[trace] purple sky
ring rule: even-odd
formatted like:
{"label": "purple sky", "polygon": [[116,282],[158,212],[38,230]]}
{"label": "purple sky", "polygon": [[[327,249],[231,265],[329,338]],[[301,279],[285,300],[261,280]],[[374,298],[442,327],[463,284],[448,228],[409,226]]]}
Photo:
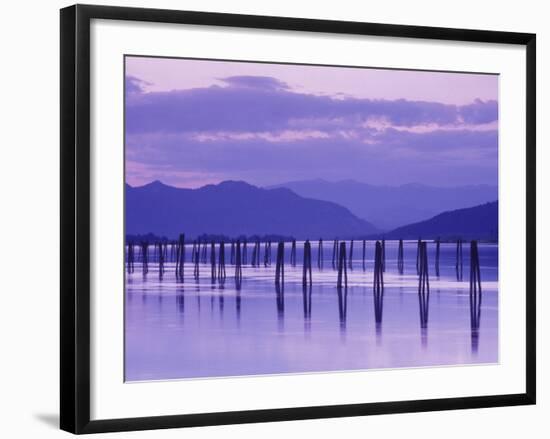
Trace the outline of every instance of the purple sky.
{"label": "purple sky", "polygon": [[126,181],[132,185],[141,185],[156,179],[175,186],[196,187],[229,179],[242,180],[261,186],[296,180],[320,178],[328,180],[352,179],[373,184],[396,185],[416,182],[439,186],[471,184],[498,184],[498,76],[469,74],[208,61],[173,59],[126,57]]}

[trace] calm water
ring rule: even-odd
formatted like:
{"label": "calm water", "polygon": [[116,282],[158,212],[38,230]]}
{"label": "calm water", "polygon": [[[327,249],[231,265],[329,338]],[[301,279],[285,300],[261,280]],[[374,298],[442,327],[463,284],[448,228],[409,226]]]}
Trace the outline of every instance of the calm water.
{"label": "calm water", "polygon": [[[157,264],[150,263],[148,275],[144,277],[139,262],[135,266],[135,273],[126,275],[125,355],[126,381],[344,370],[494,363],[498,361],[498,246],[494,244],[479,244],[482,288],[479,330],[472,330],[470,314],[469,273],[469,244],[464,245],[464,276],[461,282],[456,281],[455,264],[456,244],[441,244],[440,278],[435,277],[435,244],[428,243],[430,286],[427,327],[421,328],[420,307],[416,269],[416,242],[405,242],[405,273],[399,276],[397,268],[397,242],[386,242],[386,265],[383,300],[376,303],[382,307],[382,322],[375,323],[375,302],[373,292],[374,242],[367,242],[366,267],[363,271],[362,242],[355,241],[353,269],[348,271],[348,289],[339,296],[336,286],[337,273],[332,267],[332,242],[324,243],[324,267],[320,271],[317,266],[317,244],[312,242],[313,287],[304,293],[302,285],[302,242],[298,242],[297,267],[290,267],[290,244],[286,243],[284,291],[277,292],[274,284],[276,245],[272,247],[272,266],[263,267],[263,245],[260,259],[261,267],[243,266],[243,281],[240,291],[235,288],[234,267],[229,263],[230,245],[225,248],[227,277],[224,286],[210,282],[210,264],[200,264],[200,279],[194,280],[191,259],[191,246],[187,246],[184,282],[176,282],[174,263],[167,263],[163,281],[159,280]],[[249,262],[253,248],[248,244]]]}

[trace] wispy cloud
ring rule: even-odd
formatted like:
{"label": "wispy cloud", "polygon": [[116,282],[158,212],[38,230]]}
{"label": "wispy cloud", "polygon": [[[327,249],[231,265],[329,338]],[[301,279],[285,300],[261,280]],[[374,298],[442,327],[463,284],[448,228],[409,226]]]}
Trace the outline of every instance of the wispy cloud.
{"label": "wispy cloud", "polygon": [[[146,86],[136,77],[127,78],[126,122],[127,136],[127,157],[135,163],[147,164],[148,173],[155,167],[169,167],[175,180],[178,174],[189,184],[190,179],[245,178],[257,183],[276,183],[283,180],[334,175],[386,183],[416,181],[468,182],[475,175],[478,182],[495,182],[497,177],[498,123],[498,105],[496,101],[476,100],[468,105],[456,105],[425,101],[361,99],[349,96],[323,96],[292,91],[285,83],[273,77],[240,75],[221,78],[222,85],[166,92],[144,92]],[[135,167],[134,178],[139,174]]]}

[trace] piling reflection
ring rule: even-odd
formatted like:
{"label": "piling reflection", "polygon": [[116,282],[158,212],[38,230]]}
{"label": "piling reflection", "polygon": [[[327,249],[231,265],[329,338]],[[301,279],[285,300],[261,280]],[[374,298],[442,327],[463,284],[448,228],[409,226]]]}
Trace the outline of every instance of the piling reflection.
{"label": "piling reflection", "polygon": [[312,299],[312,284],[306,284],[304,283],[302,287],[303,304],[304,324],[306,331],[309,331],[311,328],[311,321]]}
{"label": "piling reflection", "polygon": [[340,328],[343,333],[346,329],[347,315],[347,308],[348,290],[347,283],[345,287],[340,287],[342,286],[337,287],[338,299],[339,314]]}
{"label": "piling reflection", "polygon": [[[204,236],[187,242],[185,251],[179,239],[147,243],[138,237],[125,248],[127,335],[133,353],[147,349],[140,340],[153,334],[162,346],[166,333],[176,341],[162,355],[169,356],[178,348],[178,362],[185,370],[181,376],[219,373],[217,368],[208,365],[228,362],[228,357],[220,355],[229,343],[234,360],[231,371],[242,372],[236,354],[243,355],[242,344],[247,345],[247,369],[252,362],[261,361],[257,369],[260,373],[285,371],[290,359],[298,357],[304,370],[309,370],[315,356],[316,364],[323,364],[322,352],[326,344],[328,353],[341,348],[351,359],[340,356],[335,360],[341,369],[355,366],[359,355],[367,368],[479,363],[490,363],[496,358],[498,337],[497,314],[498,247],[492,244],[472,242],[465,261],[470,267],[469,303],[466,282],[456,282],[457,242],[430,242],[398,240],[386,242],[386,269],[384,273],[384,241],[354,241],[328,240],[328,267],[323,261],[327,240],[297,241],[294,257],[291,239],[273,238],[274,249],[267,239],[249,238],[248,265],[243,265],[243,241],[229,238],[213,240]],[[189,347],[196,347],[193,355],[200,358],[203,370],[196,371],[190,361]],[[264,342],[275,347],[267,352],[250,348]],[[206,352],[199,347],[214,343],[217,349]],[[312,315],[312,296],[316,298],[315,322]],[[480,336],[481,312],[484,317],[483,340]],[[275,366],[271,355],[275,349],[279,357]],[[290,255],[297,259],[295,268],[289,264]],[[480,274],[483,271],[483,312]],[[483,268],[479,263],[478,247],[484,261]],[[334,259],[334,270],[330,269],[331,253]],[[467,351],[452,348],[467,345]],[[440,276],[433,279],[439,264]],[[470,326],[466,319],[470,310]]]}
{"label": "piling reflection", "polygon": [[377,241],[375,247],[375,259],[374,274],[373,289],[374,307],[376,332],[379,337],[381,334],[383,307],[384,286],[383,267],[383,247],[379,241]]}
{"label": "piling reflection", "polygon": [[471,241],[470,250],[470,289],[469,293],[470,307],[471,337],[471,344],[472,352],[477,353],[479,348],[479,334],[481,311],[482,292],[481,288],[480,267],[477,241]]}
{"label": "piling reflection", "polygon": [[428,320],[429,304],[430,290],[428,269],[427,242],[420,242],[418,248],[418,260],[419,282],[418,287],[419,309],[421,332],[421,340],[423,345],[427,345],[427,336]]}
{"label": "piling reflection", "polygon": [[462,239],[458,239],[456,243],[456,261],[455,265],[456,275],[457,281],[462,281],[463,279],[463,243]]}
{"label": "piling reflection", "polygon": [[185,299],[184,290],[185,289],[181,288],[178,293],[176,297],[176,301],[178,310],[183,316],[185,309]]}
{"label": "piling reflection", "polygon": [[277,319],[279,325],[279,329],[283,329],[285,304],[284,295],[284,282],[282,283],[276,282],[275,286],[276,294]]}

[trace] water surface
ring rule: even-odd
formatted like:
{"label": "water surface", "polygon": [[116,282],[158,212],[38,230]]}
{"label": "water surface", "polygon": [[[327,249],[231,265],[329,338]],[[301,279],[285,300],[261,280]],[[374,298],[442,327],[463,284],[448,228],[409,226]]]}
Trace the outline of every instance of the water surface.
{"label": "water surface", "polygon": [[[260,267],[243,266],[242,286],[237,290],[234,280],[234,266],[229,264],[230,246],[226,244],[225,253],[227,278],[224,284],[211,281],[210,264],[201,264],[199,280],[194,279],[190,245],[186,246],[186,260],[183,283],[175,278],[175,263],[167,262],[165,275],[160,280],[156,262],[150,263],[148,275],[143,276],[139,262],[135,264],[135,273],[126,274],[125,327],[125,377],[127,381],[313,372],[349,370],[452,365],[498,362],[498,246],[494,244],[479,244],[482,297],[481,305],[475,308],[480,321],[472,323],[469,278],[469,245],[464,244],[463,281],[456,280],[456,244],[441,243],[440,277],[435,276],[435,243],[428,243],[430,294],[426,303],[419,300],[416,266],[416,242],[405,242],[404,253],[405,267],[403,276],[397,273],[397,241],[386,242],[386,261],[383,297],[376,302],[373,294],[374,242],[367,242],[365,266],[362,259],[362,243],[355,240],[352,269],[348,269],[348,288],[336,289],[337,272],[332,268],[332,243],[324,242],[324,266],[319,270],[317,242],[312,242],[313,282],[311,289],[304,289],[302,283],[303,242],[297,242],[297,265],[290,266],[290,243],[285,244],[285,271],[284,288],[277,289],[274,282],[276,244],[272,248],[272,266],[263,267],[264,247],[261,248]],[[420,305],[427,306],[427,322],[421,322]],[[381,321],[375,322],[375,304],[381,312]],[[253,247],[248,244],[249,263]]]}

